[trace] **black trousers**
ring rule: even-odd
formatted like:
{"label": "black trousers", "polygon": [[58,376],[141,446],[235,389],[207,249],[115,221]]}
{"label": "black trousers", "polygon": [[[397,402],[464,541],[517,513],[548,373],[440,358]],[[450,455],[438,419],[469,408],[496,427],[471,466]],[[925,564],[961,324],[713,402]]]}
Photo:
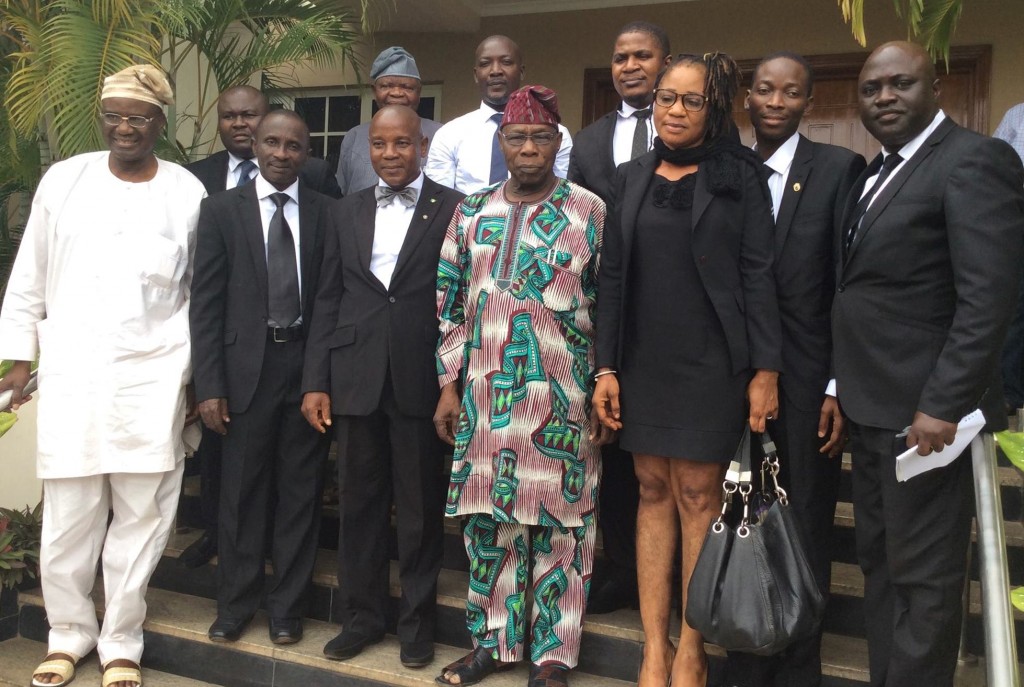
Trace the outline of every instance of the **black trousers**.
{"label": "black trousers", "polygon": [[853,493],[858,560],[865,576],[865,616],[869,654],[870,684],[874,687],[952,687],[954,678],[962,615],[962,596],[966,575],[966,556],[973,512],[972,467],[969,451],[945,468],[934,469],[900,484],[895,477],[895,456],[905,450],[905,439],[893,438],[898,429],[866,427],[851,423],[853,466]]}
{"label": "black trousers", "polygon": [[393,502],[396,513],[399,582],[402,590],[396,634],[401,642],[433,641],[435,635],[437,582],[443,554],[443,525],[446,482],[442,474],[444,450],[430,418],[408,416],[399,412],[389,374],[377,410],[368,416],[334,416],[338,444],[339,522],[338,572],[341,626],[368,636],[385,633],[389,586],[389,561],[390,515]]}
{"label": "black trousers", "polygon": [[311,428],[301,413],[301,380],[304,346],[302,341],[275,343],[267,342],[259,381],[252,401],[245,413],[232,413],[223,446],[218,548],[218,615],[238,619],[250,617],[259,607],[264,585],[265,548],[268,527],[272,532],[270,554],[274,572],[266,595],[266,609],[271,618],[303,617],[316,556],[321,508],[320,494],[329,438]]}
{"label": "black trousers", "polygon": [[621,449],[616,442],[602,447],[602,476],[599,492],[599,527],[602,535],[603,563],[600,567],[595,562],[595,576],[604,576],[617,582],[628,590],[636,590],[637,585],[636,560],[636,524],[639,501],[639,485],[635,472],[632,454]]}
{"label": "black trousers", "polygon": [[[841,457],[830,458],[818,452],[827,439],[818,439],[817,432],[820,410],[810,411],[799,409],[781,392],[779,418],[768,423],[768,431],[777,446],[781,468],[779,478],[781,486],[787,491],[793,511],[803,528],[807,556],[822,594],[828,599],[831,577],[831,561],[830,550],[841,469]],[[815,687],[821,683],[821,663],[820,658],[821,628],[815,635],[795,643],[776,656],[760,656],[735,652],[729,652],[726,667],[726,685],[741,687]],[[763,452],[759,442],[755,442],[753,468],[756,475]]]}
{"label": "black trousers", "polygon": [[197,454],[199,461],[200,483],[200,513],[204,528],[213,534],[218,531],[222,454],[222,440],[220,435],[204,425],[202,429],[202,438]]}

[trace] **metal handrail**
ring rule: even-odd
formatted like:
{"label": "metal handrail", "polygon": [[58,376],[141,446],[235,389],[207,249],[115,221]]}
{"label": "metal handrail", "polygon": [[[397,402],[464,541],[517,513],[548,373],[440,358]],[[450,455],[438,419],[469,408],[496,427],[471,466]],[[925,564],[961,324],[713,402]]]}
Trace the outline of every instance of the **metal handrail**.
{"label": "metal handrail", "polygon": [[982,597],[982,607],[985,639],[987,684],[991,687],[1021,687],[1016,651],[1015,634],[1009,594],[1009,579],[1004,526],[1002,516],[1001,497],[997,476],[995,439],[991,433],[983,433],[974,438],[971,445],[976,503],[977,541]]}

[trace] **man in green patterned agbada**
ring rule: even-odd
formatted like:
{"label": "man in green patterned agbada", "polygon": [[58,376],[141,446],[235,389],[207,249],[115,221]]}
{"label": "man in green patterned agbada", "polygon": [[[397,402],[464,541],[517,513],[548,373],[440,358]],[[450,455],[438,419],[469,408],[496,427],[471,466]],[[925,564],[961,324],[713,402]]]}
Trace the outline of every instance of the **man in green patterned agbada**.
{"label": "man in green patterned agbada", "polygon": [[[590,418],[593,327],[598,259],[605,216],[604,203],[595,195],[554,175],[553,166],[560,142],[556,94],[541,86],[526,86],[509,97],[498,134],[511,179],[465,198],[448,229],[438,270],[438,308],[441,334],[437,353],[441,398],[435,420],[440,437],[455,447],[446,511],[449,516],[467,516],[464,539],[471,566],[466,618],[476,649],[444,669],[436,681],[443,685],[472,684],[523,659],[529,646],[530,685],[568,685],[568,671],[576,665],[593,559],[597,495],[601,470],[599,444],[608,438],[600,424]],[[531,582],[534,591],[529,636],[527,630],[526,588]]]}

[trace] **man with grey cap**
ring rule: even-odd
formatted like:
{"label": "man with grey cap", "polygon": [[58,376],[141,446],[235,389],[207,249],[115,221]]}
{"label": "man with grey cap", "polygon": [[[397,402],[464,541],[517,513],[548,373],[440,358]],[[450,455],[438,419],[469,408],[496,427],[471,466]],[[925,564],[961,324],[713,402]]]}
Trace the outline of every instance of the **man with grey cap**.
{"label": "man with grey cap", "polygon": [[[173,103],[172,87],[159,67],[132,66],[104,80],[99,122],[108,150],[79,155],[51,165],[38,186],[0,316],[0,358],[17,361],[0,385],[0,392],[13,389],[13,407],[24,402],[31,361],[39,359],[39,386],[37,474],[43,481],[44,504],[40,559],[43,598],[50,627],[47,658],[34,672],[31,685],[65,685],[73,679],[76,663],[96,648],[104,671],[103,686],[128,687],[140,686],[146,588],[167,541],[180,491],[184,453],[182,430],[186,415],[186,383],[191,376],[188,309],[195,231],[204,187],[181,166],[155,158],[153,149],[167,122],[162,107]],[[101,553],[105,603],[104,622],[100,628],[91,594]]]}
{"label": "man with grey cap", "polygon": [[[402,47],[392,46],[382,51],[371,65],[370,78],[373,84],[375,102],[378,108],[388,105],[404,105],[414,110],[419,106],[421,90],[421,80],[416,62],[412,55]],[[347,132],[341,145],[337,174],[337,180],[343,194],[347,195],[366,188],[377,185],[379,179],[371,164],[369,141],[370,121],[355,127]],[[429,119],[421,118],[422,135],[430,142],[441,124]]]}

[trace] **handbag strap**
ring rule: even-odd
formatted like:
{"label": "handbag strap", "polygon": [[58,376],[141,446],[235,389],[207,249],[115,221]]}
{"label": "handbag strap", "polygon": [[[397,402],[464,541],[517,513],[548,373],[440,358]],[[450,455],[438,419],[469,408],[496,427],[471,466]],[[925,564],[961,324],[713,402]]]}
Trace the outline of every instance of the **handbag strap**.
{"label": "handbag strap", "polygon": [[745,423],[745,427],[736,451],[727,471],[723,484],[722,507],[719,517],[711,524],[712,531],[719,533],[725,529],[724,518],[732,506],[733,496],[738,490],[742,498],[744,508],[742,520],[736,531],[739,536],[745,537],[749,532],[749,497],[752,490],[751,453],[751,432],[749,425]]}
{"label": "handbag strap", "polygon": [[761,468],[762,480],[762,489],[767,490],[768,485],[765,476],[770,476],[774,492],[776,497],[782,505],[788,505],[788,494],[780,485],[778,481],[778,476],[780,469],[780,463],[776,446],[767,429],[761,433],[761,441],[764,457]]}

